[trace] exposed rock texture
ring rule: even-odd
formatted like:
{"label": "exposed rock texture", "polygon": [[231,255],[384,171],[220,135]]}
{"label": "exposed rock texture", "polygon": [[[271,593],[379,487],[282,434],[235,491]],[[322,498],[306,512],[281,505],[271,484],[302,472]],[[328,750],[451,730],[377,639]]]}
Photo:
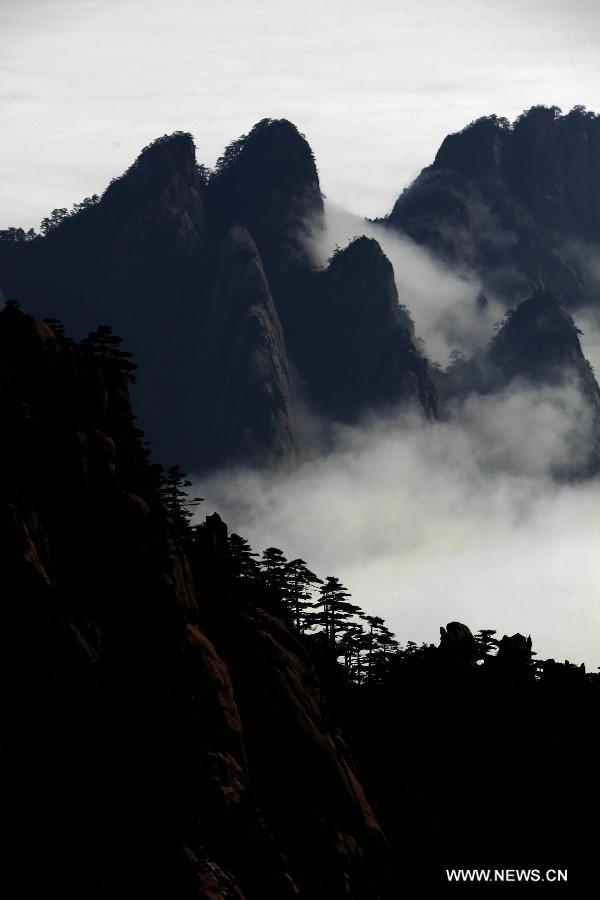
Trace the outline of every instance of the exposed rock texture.
{"label": "exposed rock texture", "polygon": [[493,116],[477,120],[459,133],[446,137],[434,161],[399,198],[387,220],[390,226],[401,230],[458,266],[474,267],[489,290],[511,303],[519,300],[534,287],[552,290],[570,308],[587,301],[598,302],[600,292],[585,261],[591,247],[600,243],[600,117],[577,107],[564,116],[555,108],[533,107],[512,124]]}
{"label": "exposed rock texture", "polygon": [[158,495],[156,478],[132,424],[126,381],[116,365],[72,345],[48,326],[10,306],[0,314],[0,419],[3,425],[0,466],[2,567],[0,571],[1,611],[3,826],[2,894],[11,897],[31,896],[41,891],[64,897],[161,896],[218,900],[284,900],[289,897],[375,900],[380,896],[376,873],[385,844],[343,741],[325,713],[312,660],[276,617],[261,609],[261,590],[237,582],[228,563],[225,525],[214,515],[185,546]]}

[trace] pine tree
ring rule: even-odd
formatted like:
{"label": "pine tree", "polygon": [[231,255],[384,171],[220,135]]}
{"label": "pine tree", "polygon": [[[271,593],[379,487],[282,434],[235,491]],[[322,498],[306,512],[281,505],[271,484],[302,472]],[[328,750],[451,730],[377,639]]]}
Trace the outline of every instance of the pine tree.
{"label": "pine tree", "polygon": [[263,574],[264,574],[265,582],[270,589],[275,590],[279,593],[282,599],[285,599],[287,595],[287,568],[288,562],[280,548],[270,547],[263,551],[260,563]]}
{"label": "pine tree", "polygon": [[100,325],[85,338],[80,345],[83,350],[90,353],[103,367],[107,367],[124,375],[130,383],[135,383],[135,378],[133,373],[138,366],[131,361],[132,353],[120,349],[122,338],[114,334],[110,326]]}
{"label": "pine tree", "polygon": [[245,579],[255,579],[260,577],[260,567],[255,558],[259,555],[253,551],[249,543],[246,539],[235,533],[231,533],[228,538],[228,544],[234,577]]}
{"label": "pine tree", "polygon": [[494,654],[492,653],[498,649],[498,641],[492,637],[496,634],[496,630],[492,629],[480,629],[475,636],[477,654],[476,659],[484,660],[489,656]]}
{"label": "pine tree", "polygon": [[308,620],[312,627],[322,628],[327,643],[331,648],[335,648],[342,630],[352,616],[358,615],[361,611],[359,607],[349,603],[350,594],[337,578],[328,576],[321,588],[319,598],[314,605],[318,612],[311,614]]}
{"label": "pine tree", "polygon": [[187,489],[193,484],[179,465],[174,465],[161,472],[159,491],[159,497],[165,505],[178,532],[182,535],[186,535],[189,530],[189,524],[195,509],[204,498],[198,497],[190,497]]}
{"label": "pine tree", "polygon": [[372,681],[375,677],[387,664],[390,654],[398,650],[399,644],[392,632],[386,627],[383,618],[368,615],[363,617],[369,626],[366,639],[368,649],[367,668],[367,680]]}
{"label": "pine tree", "polygon": [[307,610],[313,607],[312,596],[312,588],[318,584],[322,584],[322,580],[309,570],[304,560],[300,559],[295,559],[287,563],[284,574],[286,583],[286,594],[285,599],[289,607],[293,624],[297,631],[303,632],[308,625]]}
{"label": "pine tree", "polygon": [[[365,669],[365,662],[361,654],[369,649],[369,636],[360,622],[348,622],[338,642],[338,649],[344,656],[344,664],[348,681],[352,681],[359,685],[362,683]],[[368,672],[368,661],[366,667]]]}

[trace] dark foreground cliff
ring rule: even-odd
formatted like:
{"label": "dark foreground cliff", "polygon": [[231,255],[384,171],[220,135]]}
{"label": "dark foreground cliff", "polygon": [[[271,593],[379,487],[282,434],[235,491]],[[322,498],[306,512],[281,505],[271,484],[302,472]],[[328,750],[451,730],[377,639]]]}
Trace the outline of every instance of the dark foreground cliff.
{"label": "dark foreground cliff", "polygon": [[48,326],[10,306],[0,313],[0,415],[4,436],[1,448],[1,596],[3,863],[0,875],[3,896],[117,897],[226,898],[378,898],[386,846],[341,735],[326,713],[314,667],[304,648],[268,609],[271,600],[259,587],[236,580],[227,556],[226,530],[217,517],[187,538],[161,498],[158,477],[134,428],[128,396],[127,373],[120,362],[74,346]]}

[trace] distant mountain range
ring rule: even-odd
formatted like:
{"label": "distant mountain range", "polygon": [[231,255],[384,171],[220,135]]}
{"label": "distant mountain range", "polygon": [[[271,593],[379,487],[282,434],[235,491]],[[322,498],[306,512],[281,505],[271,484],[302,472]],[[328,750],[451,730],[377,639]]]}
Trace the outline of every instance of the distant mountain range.
{"label": "distant mountain range", "polygon": [[407,403],[433,419],[442,412],[446,398],[507,384],[515,374],[539,384],[568,378],[580,384],[594,422],[599,421],[600,390],[582,352],[572,315],[583,304],[600,304],[599,290],[589,261],[600,240],[600,118],[578,107],[563,117],[556,108],[533,107],[512,125],[492,115],[445,139],[433,163],[400,196],[390,214],[379,223],[416,241],[458,272],[475,273],[487,291],[508,308],[527,301],[484,352],[495,374],[482,380],[482,359],[445,373],[431,367],[397,293],[392,267],[376,240],[360,237],[335,253],[325,270],[311,259],[302,236],[308,227],[323,227],[325,213],[314,156],[305,138],[287,120],[264,120],[227,148],[212,173],[197,163],[192,136],[181,132],[157,139],[101,197],[84,202],[73,214],[56,213],[45,223],[45,235],[32,238],[14,230],[4,231],[0,243],[0,280],[6,296],[38,316],[59,317],[77,339],[102,322],[111,325],[140,364],[135,405],[158,459],[178,462],[197,472],[236,462],[265,464],[292,463],[301,444],[297,409],[307,407],[327,421],[354,422],[367,412],[385,412]]}

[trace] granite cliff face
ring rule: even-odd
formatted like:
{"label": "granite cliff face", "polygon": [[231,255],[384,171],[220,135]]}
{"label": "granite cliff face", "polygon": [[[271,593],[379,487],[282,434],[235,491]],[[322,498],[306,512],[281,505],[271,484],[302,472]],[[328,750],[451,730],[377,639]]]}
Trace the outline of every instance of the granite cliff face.
{"label": "granite cliff face", "polygon": [[120,894],[208,898],[379,898],[376,872],[385,856],[385,843],[340,734],[325,712],[314,667],[305,649],[269,610],[269,597],[236,579],[229,563],[225,527],[216,515],[184,541],[158,493],[156,475],[133,427],[126,378],[110,360],[72,344],[48,326],[10,306],[0,313],[0,413],[5,435],[0,452],[3,564],[0,574],[2,598],[3,786],[4,860],[0,879],[10,896],[27,896],[41,889],[67,897],[110,897]]}
{"label": "granite cliff face", "polygon": [[600,117],[577,107],[565,116],[556,108],[533,107],[511,124],[494,116],[482,118],[444,140],[432,165],[423,170],[414,183],[401,194],[386,221],[390,227],[403,231],[456,266],[475,269],[487,288],[509,304],[522,299],[532,288],[552,290],[570,309],[587,302],[598,302],[600,291],[585,261],[590,249],[600,243]]}

